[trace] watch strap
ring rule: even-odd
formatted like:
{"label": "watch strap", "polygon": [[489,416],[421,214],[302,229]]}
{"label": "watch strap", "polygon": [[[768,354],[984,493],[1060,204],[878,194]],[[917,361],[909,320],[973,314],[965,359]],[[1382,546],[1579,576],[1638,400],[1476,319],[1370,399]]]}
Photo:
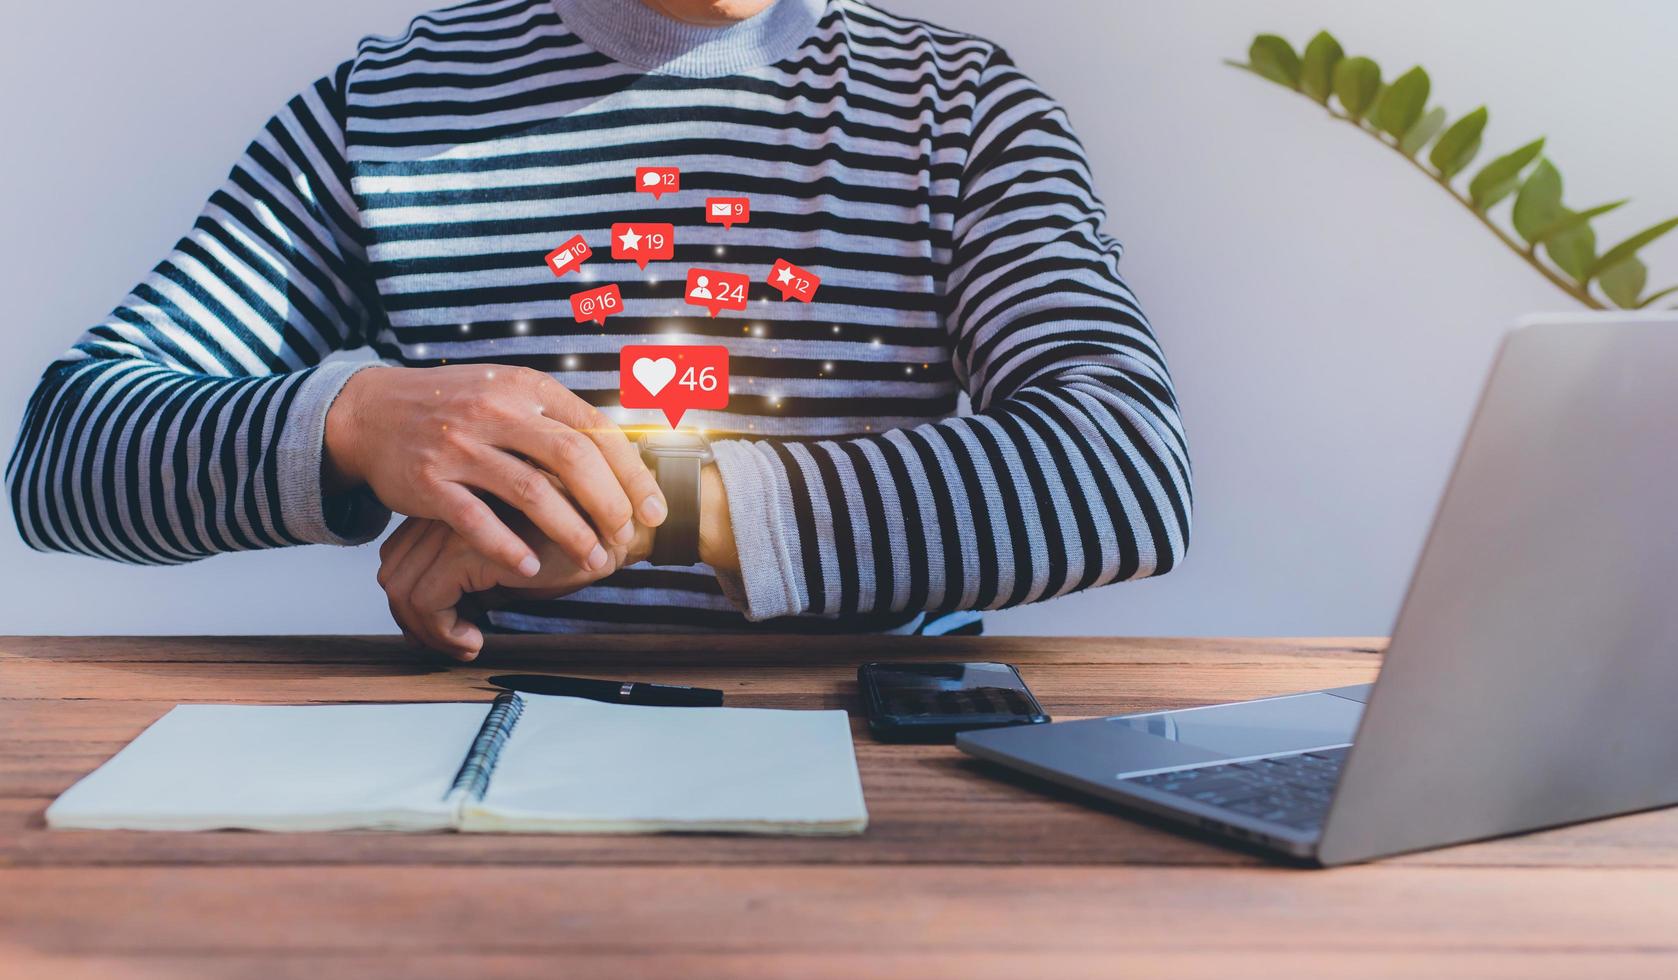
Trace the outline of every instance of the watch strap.
{"label": "watch strap", "polygon": [[694,455],[653,456],[654,474],[668,506],[668,515],[664,523],[655,529],[649,561],[654,565],[669,566],[691,566],[699,563],[700,476],[704,460]]}

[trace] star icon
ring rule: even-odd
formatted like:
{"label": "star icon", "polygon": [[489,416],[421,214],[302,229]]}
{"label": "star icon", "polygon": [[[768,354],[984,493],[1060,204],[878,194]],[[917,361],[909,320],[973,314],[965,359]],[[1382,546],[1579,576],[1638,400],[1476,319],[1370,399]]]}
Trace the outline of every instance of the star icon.
{"label": "star icon", "polygon": [[623,251],[634,251],[638,250],[640,241],[643,236],[635,232],[631,225],[622,235],[618,236]]}
{"label": "star icon", "polygon": [[777,277],[782,283],[789,284],[793,281],[793,275],[790,266],[783,266],[778,272]]}

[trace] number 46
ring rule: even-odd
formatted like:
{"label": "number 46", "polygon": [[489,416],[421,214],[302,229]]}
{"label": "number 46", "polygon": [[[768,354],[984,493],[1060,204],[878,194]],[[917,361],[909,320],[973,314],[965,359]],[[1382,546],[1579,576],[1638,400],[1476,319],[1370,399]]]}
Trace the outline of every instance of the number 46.
{"label": "number 46", "polygon": [[689,366],[677,383],[691,390],[710,392],[715,390],[718,385],[714,367],[704,367],[696,372],[694,368]]}

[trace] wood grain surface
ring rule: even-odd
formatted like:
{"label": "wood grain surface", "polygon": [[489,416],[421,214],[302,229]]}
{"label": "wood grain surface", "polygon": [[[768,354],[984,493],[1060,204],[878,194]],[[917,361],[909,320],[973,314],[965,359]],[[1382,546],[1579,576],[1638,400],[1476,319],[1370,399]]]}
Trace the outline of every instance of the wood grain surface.
{"label": "wood grain surface", "polygon": [[856,839],[343,833],[325,834],[50,832],[42,824],[45,805],[177,703],[489,700],[488,673],[517,669],[723,687],[732,706],[857,708],[854,669],[863,660],[977,659],[1015,662],[1049,712],[1062,719],[1254,697],[1372,680],[1385,642],[1376,639],[852,638],[677,637],[500,639],[481,662],[464,666],[411,653],[389,638],[0,638],[0,976],[1009,976],[1110,976],[1159,971],[1180,977],[1678,975],[1678,810],[1647,813],[1332,871],[1304,870],[1206,842],[970,760],[946,746],[883,746],[852,721],[872,826]]}

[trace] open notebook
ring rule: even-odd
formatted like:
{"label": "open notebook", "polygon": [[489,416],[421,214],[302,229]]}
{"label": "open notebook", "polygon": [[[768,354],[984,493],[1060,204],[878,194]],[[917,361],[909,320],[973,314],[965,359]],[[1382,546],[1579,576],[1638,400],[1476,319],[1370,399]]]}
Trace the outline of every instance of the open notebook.
{"label": "open notebook", "polygon": [[845,712],[623,706],[571,698],[505,693],[492,703],[285,706],[178,705],[99,769],[70,788],[46,810],[53,828],[164,830],[244,829],[278,831],[365,829],[554,832],[712,831],[799,834],[859,834],[868,822]]}

